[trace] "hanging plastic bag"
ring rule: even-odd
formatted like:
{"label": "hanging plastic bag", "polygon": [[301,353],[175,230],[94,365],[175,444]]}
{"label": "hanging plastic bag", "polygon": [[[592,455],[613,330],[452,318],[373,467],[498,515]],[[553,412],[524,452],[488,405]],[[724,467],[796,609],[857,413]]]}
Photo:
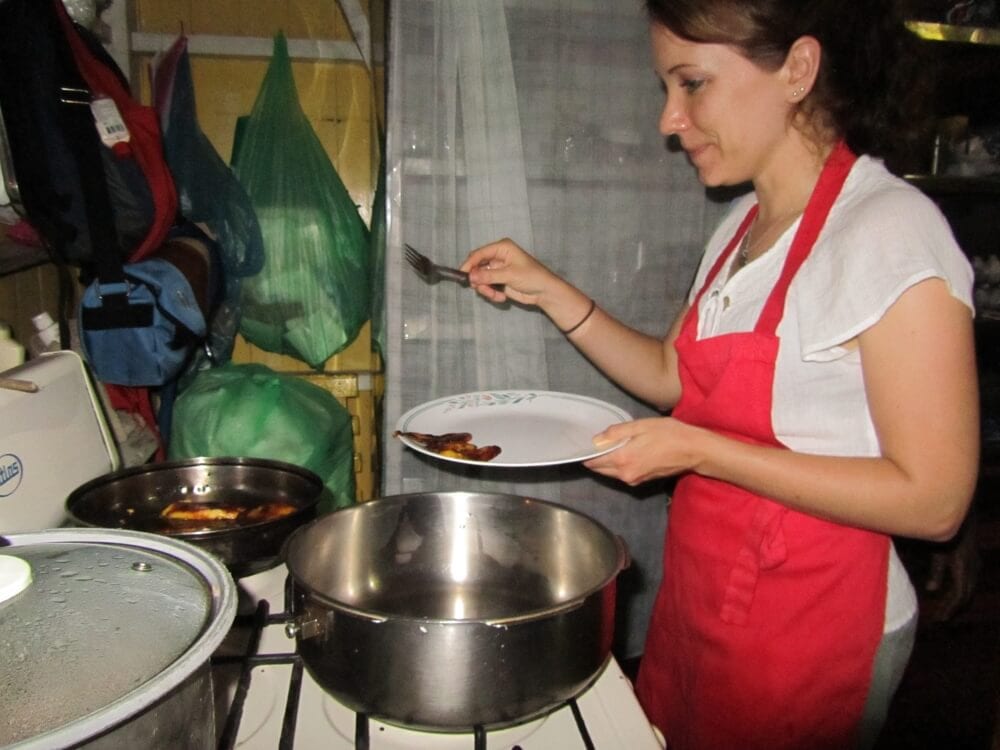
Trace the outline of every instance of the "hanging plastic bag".
{"label": "hanging plastic bag", "polygon": [[252,112],[242,125],[233,160],[234,170],[250,196],[263,232],[265,252],[265,269],[242,285],[240,331],[247,340],[265,350],[294,356],[316,368],[352,342],[369,316],[370,266],[368,230],[299,103],[284,35],[275,36],[274,53]]}
{"label": "hanging plastic bag", "polygon": [[261,364],[228,364],[200,372],[177,398],[174,406],[169,454],[171,459],[220,456],[254,457],[285,461],[311,470],[322,478],[330,496],[321,513],[349,505],[355,501],[355,485],[352,422],[349,412],[332,394],[300,377],[279,373]]}
{"label": "hanging plastic bag", "polygon": [[176,184],[181,210],[185,217],[206,227],[217,240],[223,266],[224,294],[210,324],[209,345],[216,363],[230,360],[237,327],[239,295],[242,279],[257,274],[264,265],[263,237],[253,206],[245,189],[202,131],[197,120],[194,91],[186,36],[180,35],[166,52],[156,58],[153,65],[153,99],[163,133],[165,155]]}

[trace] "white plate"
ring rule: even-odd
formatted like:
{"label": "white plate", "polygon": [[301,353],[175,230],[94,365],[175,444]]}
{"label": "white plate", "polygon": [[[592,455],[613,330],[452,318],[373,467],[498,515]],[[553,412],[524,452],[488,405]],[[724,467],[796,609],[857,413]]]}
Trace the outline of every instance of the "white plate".
{"label": "white plate", "polygon": [[622,442],[600,449],[594,447],[592,437],[611,425],[633,420],[629,414],[616,406],[587,396],[545,391],[516,390],[475,392],[443,397],[412,408],[397,421],[396,431],[436,434],[463,432],[471,434],[471,442],[478,446],[498,445],[502,452],[490,462],[484,462],[442,456],[401,435],[397,438],[412,449],[441,460],[484,466],[513,467],[548,466],[583,461],[615,450]]}

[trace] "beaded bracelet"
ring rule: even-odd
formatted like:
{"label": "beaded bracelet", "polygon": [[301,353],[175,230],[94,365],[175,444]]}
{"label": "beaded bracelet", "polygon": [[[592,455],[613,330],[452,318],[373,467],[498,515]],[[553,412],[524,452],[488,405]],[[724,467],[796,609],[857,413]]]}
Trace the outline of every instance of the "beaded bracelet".
{"label": "beaded bracelet", "polygon": [[568,336],[582,326],[592,315],[596,307],[596,303],[592,298],[590,301],[590,305],[587,311],[580,321],[568,329],[560,329],[561,333],[566,336]]}

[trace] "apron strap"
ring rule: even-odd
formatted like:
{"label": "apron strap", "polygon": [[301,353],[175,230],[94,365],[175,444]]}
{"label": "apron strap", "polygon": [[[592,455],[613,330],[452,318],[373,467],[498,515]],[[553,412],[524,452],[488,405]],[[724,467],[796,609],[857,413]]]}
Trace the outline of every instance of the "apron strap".
{"label": "apron strap", "polygon": [[717,259],[711,268],[702,287],[699,291],[691,307],[693,311],[697,310],[702,297],[734,251],[756,217],[759,210],[759,205],[755,203],[744,218],[727,246]]}
{"label": "apron strap", "polygon": [[783,315],[786,293],[795,274],[808,256],[857,157],[841,140],[828,157],[805,210],[780,276],[766,301],[755,329],[756,333],[773,334]]}

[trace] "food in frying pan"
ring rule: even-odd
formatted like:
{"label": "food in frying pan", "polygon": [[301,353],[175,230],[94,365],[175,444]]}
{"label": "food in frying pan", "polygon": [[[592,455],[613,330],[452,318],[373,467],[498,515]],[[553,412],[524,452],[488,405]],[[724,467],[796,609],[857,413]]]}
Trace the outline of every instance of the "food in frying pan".
{"label": "food in frying pan", "polygon": [[269,502],[252,505],[243,505],[220,503],[202,503],[181,501],[169,503],[160,513],[160,518],[167,524],[168,530],[179,531],[190,531],[214,529],[229,526],[247,525],[274,520],[290,515],[298,509],[295,504],[279,501]]}
{"label": "food in frying pan", "polygon": [[187,521],[203,521],[234,520],[238,518],[243,509],[236,506],[180,503],[175,502],[168,505],[161,512],[161,517],[168,520]]}
{"label": "food in frying pan", "polygon": [[428,450],[445,457],[462,459],[483,462],[488,462],[501,453],[501,448],[493,445],[479,447],[471,442],[472,436],[468,433],[429,434],[425,433],[396,431],[394,437],[405,437],[420,444]]}

